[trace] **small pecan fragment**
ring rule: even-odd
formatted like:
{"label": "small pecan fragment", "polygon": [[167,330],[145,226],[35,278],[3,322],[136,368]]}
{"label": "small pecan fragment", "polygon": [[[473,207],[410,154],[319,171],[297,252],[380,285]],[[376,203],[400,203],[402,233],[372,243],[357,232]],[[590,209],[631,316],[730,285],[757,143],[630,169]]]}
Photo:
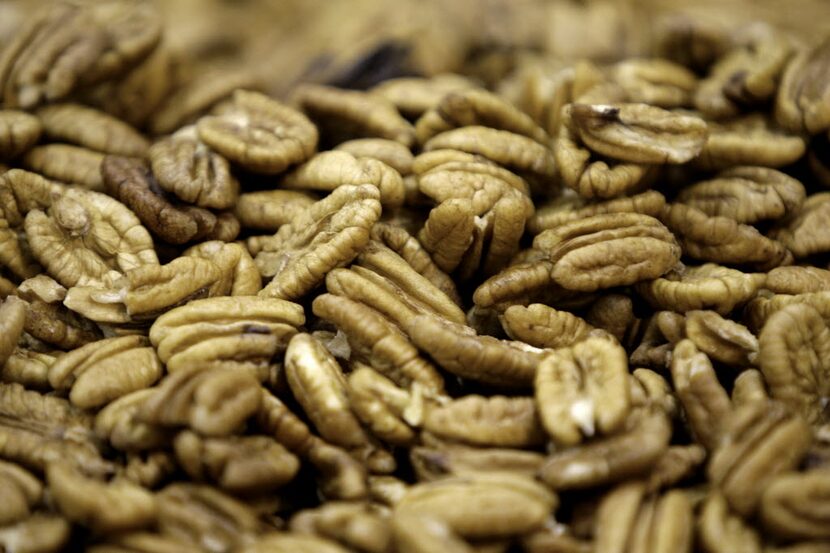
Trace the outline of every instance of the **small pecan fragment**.
{"label": "small pecan fragment", "polygon": [[575,445],[596,434],[610,435],[624,425],[630,406],[627,357],[624,349],[612,340],[596,337],[590,337],[569,347],[559,349],[545,357],[539,365],[535,379],[535,398],[540,417],[545,429],[557,444],[565,446]]}
{"label": "small pecan fragment", "polygon": [[654,497],[646,497],[645,483],[634,481],[615,487],[602,498],[596,514],[596,533],[594,551],[598,553],[627,552],[647,552],[660,553],[672,551],[691,551],[694,534],[692,503],[688,495],[683,490],[671,490]]}
{"label": "small pecan fragment", "polygon": [[723,437],[710,459],[707,472],[710,482],[722,492],[733,509],[746,517],[754,512],[767,486],[780,474],[795,468],[807,451],[812,437],[808,425],[800,416],[791,414],[782,403],[773,401],[762,401],[745,404],[735,409],[723,425]]}
{"label": "small pecan fragment", "polygon": [[392,208],[401,206],[404,201],[404,186],[400,174],[391,167],[377,159],[357,157],[347,152],[329,151],[318,154],[289,174],[282,181],[282,185],[289,189],[312,190],[329,192],[343,185],[352,185],[373,184],[380,190],[381,203],[386,207]]}
{"label": "small pecan fragment", "polygon": [[809,304],[793,304],[785,307],[771,315],[764,325],[759,338],[759,363],[771,395],[805,418],[810,425],[830,422],[830,412],[826,409],[830,398],[830,330],[821,314]]}
{"label": "small pecan fragment", "polygon": [[141,406],[138,415],[138,420],[167,427],[187,426],[206,436],[223,436],[234,432],[252,415],[258,411],[263,392],[256,379],[248,373],[219,368],[205,370],[198,366],[190,366],[165,377]]}
{"label": "small pecan fragment", "polygon": [[203,208],[226,209],[235,206],[239,191],[239,183],[231,173],[228,161],[199,140],[194,127],[185,127],[173,135],[154,143],[148,152],[153,174],[160,188],[174,195],[183,201]]}
{"label": "small pecan fragment", "polygon": [[776,168],[792,164],[803,156],[807,147],[806,141],[802,136],[789,134],[773,124],[766,115],[755,113],[721,122],[708,121],[709,136],[699,156],[693,162],[694,166],[707,170],[718,170],[740,165],[760,166]]}
{"label": "small pecan fragment", "polygon": [[508,307],[500,317],[501,323],[509,337],[514,340],[519,340],[539,348],[558,348],[567,347],[588,337],[594,328],[583,319],[566,311],[557,310],[542,304],[532,304],[527,306],[515,305]]}
{"label": "small pecan fragment", "polygon": [[705,122],[699,118],[677,114],[644,104],[601,105],[573,104],[565,109],[570,111],[570,116],[573,126],[581,141],[595,152],[618,160],[636,163],[685,163],[699,154],[707,137],[707,128]]}
{"label": "small pecan fragment", "polygon": [[296,90],[295,99],[300,108],[316,123],[320,126],[324,135],[345,138],[378,137],[397,141],[408,147],[414,143],[415,133],[411,124],[402,117],[392,103],[380,96],[358,91],[340,89],[318,85],[306,84]]}
{"label": "small pecan fragment", "polygon": [[83,408],[98,407],[133,391],[149,387],[162,376],[161,364],[153,348],[149,347],[146,339],[140,336],[126,336],[119,338],[112,338],[91,343],[60,356],[49,369],[49,381],[55,389],[70,389],[69,398],[73,404]]}
{"label": "small pecan fragment", "polygon": [[548,140],[547,134],[528,116],[498,96],[485,90],[472,88],[468,90],[447,93],[436,105],[421,116],[415,125],[416,137],[422,145],[435,135],[455,128],[478,125],[511,132],[531,138],[542,144]]}
{"label": "small pecan fragment", "polygon": [[720,442],[722,431],[722,425],[732,412],[732,406],[728,395],[719,382],[716,374],[707,356],[699,351],[690,340],[682,340],[675,346],[672,354],[671,371],[674,387],[685,412],[687,421],[697,440],[710,451],[715,449]]}
{"label": "small pecan fragment", "polygon": [[14,158],[26,152],[37,143],[42,131],[42,125],[38,118],[22,111],[12,110],[0,110],[0,159],[6,160]]}
{"label": "small pecan fragment", "polygon": [[283,226],[264,246],[255,259],[263,276],[274,276],[261,292],[260,296],[290,299],[299,298],[319,284],[330,270],[347,264],[353,260],[370,239],[370,230],[381,214],[380,195],[377,187],[370,185],[352,186],[347,185],[336,188],[330,195],[298,213],[289,224]]}
{"label": "small pecan fragment", "polygon": [[693,258],[718,263],[742,265],[751,264],[770,268],[791,262],[791,255],[788,249],[789,245],[766,237],[753,227],[738,223],[730,218],[718,216],[709,216],[697,208],[679,203],[674,203],[667,206],[661,219],[666,226],[677,236],[685,254]]}
{"label": "small pecan fragment", "polygon": [[104,2],[87,3],[61,2],[38,11],[34,17],[5,46],[0,57],[0,88],[4,104],[9,107],[31,108],[48,101],[61,100],[80,87],[114,77],[139,63],[151,53],[161,39],[161,20],[151,4],[143,1],[133,3],[120,0],[108,0]]}
{"label": "small pecan fragment", "polygon": [[552,152],[545,146],[525,136],[506,131],[480,126],[468,126],[444,132],[431,138],[423,147],[426,152],[442,149],[452,149],[482,156],[512,170],[530,174],[548,180],[555,174],[555,163]]}
{"label": "small pecan fragment", "polygon": [[670,421],[661,409],[651,408],[628,416],[625,428],[622,433],[555,452],[549,456],[539,470],[539,478],[555,489],[580,489],[608,484],[647,472],[660,458],[666,450],[671,436]]}
{"label": "small pecan fragment", "polygon": [[101,166],[105,155],[87,148],[66,144],[55,143],[32,147],[22,158],[22,164],[28,169],[43,175],[48,178],[67,183],[76,183],[89,190],[104,192],[104,185],[101,175]]}
{"label": "small pecan fragment", "polygon": [[197,122],[198,136],[203,142],[231,161],[251,171],[269,174],[278,174],[293,164],[300,163],[312,156],[317,146],[318,134],[316,128],[303,114],[286,105],[257,92],[242,90],[236,90],[230,100],[224,102],[215,108],[212,115],[203,117]]}
{"label": "small pecan fragment", "polygon": [[141,157],[146,153],[149,143],[140,133],[127,124],[112,116],[94,109],[79,104],[65,103],[45,106],[38,109],[36,113],[42,124],[44,134],[53,141],[72,143],[97,152],[127,156]]}
{"label": "small pecan fragment", "polygon": [[429,406],[426,410],[422,428],[441,438],[481,446],[510,447],[523,447],[535,445],[544,442],[544,434],[532,398],[526,397],[509,398],[504,396],[485,397],[476,395],[468,395],[441,405]]}
{"label": "small pecan fragment", "polygon": [[638,284],[637,289],[654,308],[670,310],[682,313],[696,309],[712,309],[721,314],[728,313],[754,296],[763,281],[763,275],[746,273],[710,263],[693,267],[686,267],[680,275],[670,274],[652,281]]}
{"label": "small pecan fragment", "polygon": [[830,538],[830,523],[828,509],[830,498],[830,470],[825,467],[801,473],[787,473],[777,476],[765,490],[761,499],[760,514],[764,528],[776,535],[789,539],[808,540],[825,540]]}
{"label": "small pecan fragment", "polygon": [[775,118],[785,128],[794,132],[816,134],[830,127],[830,111],[826,106],[830,93],[826,76],[830,60],[830,41],[825,40],[812,49],[802,50],[795,55],[784,70],[775,104]]}
{"label": "small pecan fragment", "polygon": [[805,198],[805,191],[803,185],[795,179],[776,170],[759,167],[736,167],[720,173],[713,179],[697,183],[682,190],[677,198],[678,202],[695,207],[709,215],[729,217],[740,223],[754,224],[760,221],[780,219],[798,210]]}
{"label": "small pecan fragment", "polygon": [[319,341],[309,334],[298,334],[290,341],[285,358],[285,369],[288,382],[294,395],[323,438],[352,452],[367,463],[368,467],[374,472],[391,472],[395,468],[394,461],[389,454],[372,443],[350,408],[349,404],[346,379],[338,363]]}
{"label": "small pecan fragment", "polygon": [[148,526],[154,521],[156,513],[156,505],[154,496],[143,488],[124,480],[105,483],[85,476],[80,470],[65,463],[55,462],[47,467],[46,474],[51,494],[59,509],[68,519],[98,531],[107,532],[140,528]]}
{"label": "small pecan fragment", "polygon": [[215,482],[219,487],[232,493],[243,493],[272,491],[284,485],[294,477],[299,467],[299,460],[281,445],[269,437],[261,436],[235,436],[224,438],[204,438],[191,431],[182,431],[175,439],[173,445],[179,464],[191,478],[197,481],[210,480]]}
{"label": "small pecan fragment", "polygon": [[523,388],[532,384],[538,363],[541,359],[543,351],[523,343],[501,340],[488,336],[478,336],[468,327],[427,315],[418,315],[412,319],[405,329],[415,345],[427,352],[442,367],[455,375],[484,383],[514,388]]}

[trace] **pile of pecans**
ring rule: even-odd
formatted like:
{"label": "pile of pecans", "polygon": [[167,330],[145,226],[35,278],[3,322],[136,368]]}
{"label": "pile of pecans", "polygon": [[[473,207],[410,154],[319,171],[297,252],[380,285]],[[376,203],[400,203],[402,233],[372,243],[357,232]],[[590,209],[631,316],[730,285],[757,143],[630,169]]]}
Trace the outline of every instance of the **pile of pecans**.
{"label": "pile of pecans", "polygon": [[389,79],[365,91],[304,82],[282,101],[267,95],[246,72],[218,68],[176,81],[176,60],[164,43],[161,18],[147,1],[59,0],[33,16],[0,51],[0,550],[17,553],[85,549],[92,552],[549,553],[827,553],[830,549],[830,247],[830,43],[804,44],[767,24],[752,24],[727,31],[695,18],[659,29],[651,57],[604,63],[514,52],[511,68],[487,89],[470,73]]}

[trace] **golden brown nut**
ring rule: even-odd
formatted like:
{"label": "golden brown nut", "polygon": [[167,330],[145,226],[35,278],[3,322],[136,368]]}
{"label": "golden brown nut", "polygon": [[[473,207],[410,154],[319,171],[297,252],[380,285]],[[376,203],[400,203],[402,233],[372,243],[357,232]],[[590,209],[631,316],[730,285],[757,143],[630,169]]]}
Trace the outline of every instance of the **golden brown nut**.
{"label": "golden brown nut", "polygon": [[229,162],[198,139],[195,128],[191,126],[181,129],[171,136],[155,143],[148,152],[153,174],[162,189],[173,194],[183,201],[203,208],[226,209],[235,206],[239,192],[239,183],[231,173]]}
{"label": "golden brown nut", "polygon": [[255,260],[263,276],[274,276],[261,292],[260,296],[293,299],[301,297],[320,283],[329,271],[352,261],[369,240],[371,227],[378,219],[381,211],[380,194],[376,186],[369,185],[353,186],[346,185],[337,188],[328,196],[298,214],[263,245],[263,249],[256,255]]}
{"label": "golden brown nut", "polygon": [[687,267],[678,275],[672,273],[649,282],[639,283],[636,287],[638,292],[656,309],[671,310],[682,313],[696,309],[712,309],[721,314],[728,313],[754,296],[763,281],[764,275],[745,273],[710,263],[698,266]]}
{"label": "golden brown nut", "polygon": [[765,384],[763,375],[758,369],[746,369],[735,379],[732,392],[732,402],[735,407],[742,406],[755,401],[764,401],[770,399]]}
{"label": "golden brown nut", "polygon": [[698,519],[698,538],[706,553],[727,553],[737,551],[748,553],[761,553],[761,540],[757,532],[738,515],[732,512],[723,494],[716,490],[711,490],[705,500]]}
{"label": "golden brown nut", "polygon": [[775,94],[779,78],[792,52],[792,47],[788,38],[768,25],[763,24],[749,27],[738,36],[737,44],[711,67],[709,75],[701,81],[695,93],[694,104],[697,109],[712,118],[722,118],[737,115],[743,106],[757,104],[770,98]]}
{"label": "golden brown nut", "polygon": [[344,139],[367,137],[385,138],[399,142],[408,147],[414,143],[415,135],[413,126],[401,116],[393,104],[381,96],[370,94],[365,92],[340,89],[318,85],[306,84],[299,87],[295,93],[295,100],[299,106],[320,128],[324,136],[341,138],[340,143]]}
{"label": "golden brown nut", "polygon": [[805,190],[800,182],[777,170],[758,167],[736,167],[720,173],[713,179],[697,183],[682,190],[677,197],[677,201],[697,208],[710,216],[723,216],[733,219],[739,223],[753,224],[763,220],[780,219],[798,210],[805,198]]}
{"label": "golden brown nut", "polygon": [[548,139],[547,134],[527,115],[500,97],[483,89],[472,88],[467,90],[447,93],[438,103],[419,118],[415,127],[416,136],[419,143],[423,144],[436,135],[454,128],[477,125],[511,132],[531,138],[542,144],[546,143]]}
{"label": "golden brown nut", "polygon": [[216,295],[247,296],[255,295],[261,288],[261,277],[253,259],[244,246],[239,243],[226,242],[221,240],[211,240],[196,245],[185,250],[184,255],[196,257],[208,260],[218,266],[222,273],[220,283],[214,286]]}
{"label": "golden brown nut", "polygon": [[26,302],[15,296],[10,296],[4,300],[0,306],[0,368],[6,363],[6,361],[12,354],[17,346],[25,325],[27,306]]}
{"label": "golden brown nut", "polygon": [[533,478],[546,458],[541,453],[525,450],[489,447],[485,448],[471,447],[459,444],[447,443],[440,443],[427,447],[415,447],[411,449],[410,458],[419,481],[429,481],[441,479],[452,475],[463,476],[471,473],[506,472]]}
{"label": "golden brown nut", "polygon": [[101,175],[101,167],[105,155],[87,148],[65,144],[56,143],[32,147],[22,158],[23,165],[28,169],[51,179],[71,184],[76,183],[89,190],[103,192],[105,188]]}
{"label": "golden brown nut", "polygon": [[370,158],[380,161],[396,170],[400,175],[405,176],[412,173],[413,155],[409,148],[398,142],[392,140],[380,138],[363,138],[346,141],[338,145],[335,150],[349,153],[358,158]]}
{"label": "golden brown nut", "polygon": [[543,355],[543,351],[523,343],[501,340],[488,336],[477,336],[469,327],[428,315],[417,315],[404,329],[415,345],[432,357],[440,365],[446,370],[458,376],[485,383],[513,388],[523,388],[532,385],[537,365]]}
{"label": "golden brown nut", "polygon": [[0,544],[9,550],[13,549],[20,553],[34,553],[57,552],[63,550],[71,535],[71,525],[62,516],[43,513],[37,513],[19,523],[0,528]]}
{"label": "golden brown nut", "polygon": [[708,121],[709,136],[700,154],[693,162],[694,166],[707,170],[719,170],[734,166],[749,165],[778,168],[792,164],[802,157],[806,150],[806,141],[802,136],[789,134],[772,124],[766,115],[755,113],[723,122]]}
{"label": "golden brown nut", "polygon": [[827,222],[830,217],[830,193],[824,192],[810,195],[802,205],[800,209],[781,222],[779,226],[770,233],[771,237],[779,241],[791,251],[793,255],[799,258],[830,250],[830,243],[822,229],[826,227]]}
{"label": "golden brown nut", "polygon": [[528,230],[534,234],[538,234],[545,230],[553,228],[568,222],[600,214],[611,213],[638,213],[659,218],[665,205],[665,197],[660,193],[653,190],[630,196],[593,203],[582,202],[579,197],[556,199],[547,204],[541,206],[528,221]]}
{"label": "golden brown nut", "polygon": [[243,544],[252,542],[256,534],[263,530],[264,525],[248,505],[218,490],[212,486],[180,482],[168,485],[156,495],[158,528],[161,534],[178,539],[199,550],[226,551],[239,550]]}
{"label": "golden brown nut", "polygon": [[685,328],[686,335],[695,345],[702,352],[715,361],[733,366],[744,367],[756,363],[759,349],[758,339],[745,326],[726,318],[711,310],[694,310],[686,313]]}
{"label": "golden brown nut", "polygon": [[281,226],[289,223],[295,214],[309,208],[317,199],[314,195],[304,192],[278,189],[265,191],[244,193],[240,195],[234,209],[234,213],[243,227],[260,230],[277,231]]}
{"label": "golden brown nut", "polygon": [[637,103],[644,103],[667,109],[688,106],[691,101],[693,93],[697,85],[697,78],[692,71],[676,63],[660,58],[652,58],[640,59],[635,58],[619,62],[612,67],[610,76],[614,83],[620,86],[624,91],[627,101]]}
{"label": "golden brown nut", "polygon": [[44,134],[53,141],[75,144],[94,151],[109,154],[140,157],[146,153],[150,143],[140,133],[124,122],[110,115],[79,104],[65,103],[45,106],[38,109],[36,113],[42,124]]}
{"label": "golden brown nut", "polygon": [[216,216],[207,210],[192,206],[176,206],[164,197],[148,164],[141,160],[107,155],[100,166],[107,192],[119,199],[137,214],[139,218],[147,227],[164,240],[172,244],[180,244],[205,237],[211,233],[216,225]]}
{"label": "golden brown nut", "polygon": [[760,332],[765,323],[772,314],[791,304],[807,304],[818,310],[823,317],[830,313],[830,292],[823,291],[790,295],[786,294],[760,295],[749,302],[744,309],[744,317],[749,327],[755,331]]}
{"label": "golden brown nut", "polygon": [[68,189],[45,213],[40,210],[30,211],[26,216],[25,227],[33,253],[49,272],[51,276],[67,287],[78,285],[99,285],[109,279],[117,277],[119,271],[125,271],[146,265],[157,265],[157,259],[151,237],[135,215],[119,202],[103,194],[79,189]]}
{"label": "golden brown nut", "polygon": [[149,388],[130,393],[115,400],[99,411],[95,418],[95,434],[100,439],[110,442],[112,446],[119,450],[128,452],[157,449],[167,445],[171,436],[167,429],[140,421],[137,416],[145,400],[155,393],[155,388]]}
{"label": "golden brown nut", "polygon": [[347,382],[341,368],[335,359],[315,337],[304,333],[293,336],[285,355],[285,369],[288,382],[295,397],[323,438],[350,451],[360,459],[365,461],[370,470],[383,473],[392,472],[395,467],[394,460],[389,454],[372,443],[370,439],[349,407]]}
{"label": "golden brown nut", "polygon": [[532,304],[527,306],[515,305],[508,307],[499,317],[504,330],[511,339],[522,341],[532,346],[543,348],[558,348],[567,347],[588,337],[594,328],[583,319],[566,311],[560,311],[542,304]]}
{"label": "golden brown nut", "polygon": [[330,192],[342,185],[356,185],[373,184],[379,189],[381,202],[385,208],[393,208],[401,206],[404,201],[404,186],[400,174],[390,166],[376,159],[357,157],[347,152],[331,151],[316,154],[307,162],[285,176],[281,184],[287,188],[294,189]]}
{"label": "golden brown nut", "polygon": [[319,507],[300,511],[290,518],[289,526],[292,531],[299,534],[315,535],[337,541],[358,550],[368,553],[384,553],[390,550],[391,542],[391,528],[388,511],[380,508],[376,505],[345,502],[328,502]]}
{"label": "golden brown nut", "polygon": [[630,407],[627,355],[625,350],[614,341],[598,337],[590,337],[570,347],[559,349],[546,356],[539,365],[535,379],[535,398],[540,417],[545,429],[557,444],[571,447],[596,434],[609,435],[624,426]]}
{"label": "golden brown nut", "polygon": [[258,411],[263,391],[256,379],[248,373],[219,368],[204,370],[198,366],[190,366],[167,376],[153,390],[153,394],[145,399],[139,409],[138,420],[167,427],[187,426],[206,436],[224,436],[236,431],[249,417]]}
{"label": "golden brown nut", "polygon": [[760,512],[762,523],[766,529],[776,535],[792,540],[825,540],[830,538],[830,526],[828,519],[827,507],[830,494],[830,471],[825,467],[801,473],[786,473],[775,478],[765,490],[761,499]]}
{"label": "golden brown nut", "polygon": [[671,436],[670,422],[661,408],[651,408],[646,410],[636,411],[626,420],[626,427],[623,432],[609,437],[552,453],[539,470],[539,477],[554,489],[578,489],[599,486],[618,481],[647,472],[661,457],[666,450]]}
{"label": "golden brown nut", "polygon": [[25,153],[38,141],[42,131],[42,126],[39,119],[23,111],[11,110],[0,110],[0,159],[7,160]]}
{"label": "golden brown nut", "polygon": [[678,397],[683,407],[687,421],[695,438],[707,449],[712,451],[720,444],[722,432],[722,425],[732,412],[732,405],[726,392],[719,382],[716,374],[707,356],[699,352],[691,340],[682,340],[675,346],[672,354],[671,367],[672,380]]}
{"label": "golden brown nut", "polygon": [[446,525],[447,529],[467,538],[502,537],[521,534],[541,526],[558,501],[552,492],[530,479],[519,475],[478,473],[444,479],[412,486],[394,508],[394,517],[409,515],[426,516]]}
{"label": "golden brown nut", "polygon": [[830,271],[812,266],[790,266],[788,267],[778,267],[767,273],[763,287],[777,294],[800,294],[830,290]]}
{"label": "golden brown nut", "polygon": [[151,3],[143,2],[132,3],[119,0],[109,0],[101,3],[84,4],[61,2],[53,6],[45,6],[5,46],[0,57],[0,87],[4,104],[9,107],[31,108],[45,102],[61,100],[80,87],[116,76],[140,62],[150,54],[161,38],[161,22]]}
{"label": "golden brown nut", "polygon": [[511,170],[534,175],[544,180],[549,179],[555,174],[555,163],[552,152],[546,147],[527,137],[506,131],[479,126],[468,126],[441,133],[430,139],[423,147],[426,152],[443,149],[452,149],[482,156]]}
{"label": "golden brown nut", "polygon": [[572,104],[563,108],[570,113],[570,123],[581,141],[596,153],[626,162],[655,164],[666,163],[685,163],[699,154],[707,137],[706,123],[699,118],[675,114],[646,104],[624,104],[617,106],[578,104]]}
{"label": "golden brown nut", "polygon": [[830,393],[830,330],[821,314],[808,304],[793,304],[785,307],[771,315],[764,325],[759,338],[759,364],[772,397],[779,400],[810,423],[816,425],[830,421],[826,407]]}
{"label": "golden brown nut", "polygon": [[423,400],[417,388],[410,393],[401,388],[378,371],[359,362],[354,362],[352,366],[353,370],[348,376],[348,385],[347,390],[350,406],[354,413],[373,435],[384,441],[394,445],[409,445],[415,440],[415,434],[410,425],[420,424],[423,417]]}
{"label": "golden brown nut", "polygon": [[474,87],[475,85],[472,81],[460,75],[447,73],[433,76],[429,78],[415,77],[403,77],[386,80],[374,87],[371,92],[386,99],[394,104],[402,114],[412,118],[416,118],[435,106],[448,94],[454,92],[460,92]]}
{"label": "golden brown nut", "polygon": [[147,527],[154,521],[156,514],[156,504],[154,496],[143,488],[124,480],[118,480],[108,484],[85,476],[80,470],[66,463],[54,462],[47,467],[46,474],[52,497],[60,510],[68,519],[101,532],[110,532]]}
{"label": "golden brown nut", "polygon": [[432,364],[419,354],[417,349],[400,328],[370,307],[347,297],[330,294],[322,294],[313,301],[312,308],[315,315],[336,325],[338,329],[345,333],[350,347],[350,355],[355,359],[364,361],[399,385],[407,387],[416,382],[430,393],[442,394],[444,386],[443,378]]}
{"label": "golden brown nut", "polygon": [[683,490],[671,490],[654,497],[646,497],[645,483],[634,481],[616,486],[601,499],[596,516],[596,524],[597,532],[593,549],[597,553],[628,552],[647,552],[660,553],[672,551],[685,552],[691,551],[694,534],[692,503],[689,496]]}
{"label": "golden brown nut", "polygon": [[829,91],[824,76],[830,51],[830,42],[825,40],[812,49],[799,51],[788,63],[782,76],[775,104],[775,115],[777,122],[785,128],[794,132],[816,134],[830,127],[830,113],[826,106]]}
{"label": "golden brown nut", "polygon": [[249,170],[262,173],[275,174],[284,171],[288,166],[302,162],[312,156],[317,146],[318,134],[313,124],[301,113],[288,106],[257,92],[236,89],[229,100],[220,104],[213,110],[213,114],[201,118],[197,123],[198,135],[203,142],[231,161]]}
{"label": "golden brown nut", "polygon": [[0,525],[5,526],[31,516],[31,509],[40,502],[43,491],[43,487],[40,481],[33,475],[18,465],[0,460],[0,484],[4,491],[4,501],[0,511]]}
{"label": "golden brown nut", "polygon": [[513,397],[497,396],[485,397],[472,394],[443,404],[427,406],[424,417],[423,428],[440,438],[480,446],[503,447],[525,447],[541,444],[544,440],[544,433],[538,417],[533,399],[529,397]]}
{"label": "golden brown nut", "polygon": [[255,541],[237,550],[241,553],[348,553],[350,550],[340,546],[334,542],[320,537],[290,533],[281,533],[273,532],[262,534]]}
{"label": "golden brown nut", "polygon": [[131,532],[108,535],[105,540],[100,541],[86,549],[91,553],[149,553],[153,552],[160,553],[201,553],[203,549],[177,537],[162,535],[157,533],[144,531],[135,531]]}
{"label": "golden brown nut", "polygon": [[789,245],[766,237],[753,227],[738,223],[732,219],[719,216],[709,216],[697,208],[678,203],[667,205],[661,220],[675,234],[683,249],[683,253],[693,258],[716,263],[735,264],[751,264],[770,268],[791,262]]}
{"label": "golden brown nut", "polygon": [[697,443],[689,445],[673,445],[668,448],[655,464],[647,481],[647,490],[652,491],[669,488],[696,474],[706,458],[707,450]]}
{"label": "golden brown nut", "polygon": [[190,477],[196,481],[210,480],[216,483],[219,487],[232,493],[261,493],[275,490],[290,481],[295,475],[299,467],[299,460],[281,445],[269,437],[261,436],[251,436],[219,438],[204,438],[191,431],[183,431],[178,434],[173,443],[176,457],[180,465]]}
{"label": "golden brown nut", "polygon": [[50,383],[54,389],[70,389],[69,398],[73,404],[83,408],[91,408],[100,406],[136,390],[147,388],[157,381],[162,375],[162,367],[157,355],[146,339],[140,336],[127,336],[119,338],[112,338],[91,343],[60,356],[49,368],[49,377]]}
{"label": "golden brown nut", "polygon": [[723,493],[731,507],[741,515],[748,516],[754,512],[767,486],[780,474],[797,467],[808,448],[812,437],[807,423],[798,415],[791,414],[783,404],[773,401],[761,401],[746,404],[736,408],[724,423],[723,436],[718,447],[711,456],[707,470],[709,481]]}

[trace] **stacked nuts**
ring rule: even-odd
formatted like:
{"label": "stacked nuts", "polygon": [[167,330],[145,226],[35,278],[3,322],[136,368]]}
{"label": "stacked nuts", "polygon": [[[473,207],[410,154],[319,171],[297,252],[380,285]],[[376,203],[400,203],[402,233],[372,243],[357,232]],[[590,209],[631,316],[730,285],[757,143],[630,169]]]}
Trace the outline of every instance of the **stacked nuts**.
{"label": "stacked nuts", "polygon": [[304,82],[284,101],[268,95],[242,70],[217,69],[186,77],[164,40],[161,19],[144,0],[59,0],[32,17],[0,53],[0,549],[12,552],[303,552],[420,553],[437,552],[830,552],[830,210],[828,140],[830,129],[830,42],[806,45],[766,24],[727,31],[699,19],[661,30],[649,58],[565,62],[518,51],[513,69],[491,90],[463,74],[398,78],[361,91]]}

